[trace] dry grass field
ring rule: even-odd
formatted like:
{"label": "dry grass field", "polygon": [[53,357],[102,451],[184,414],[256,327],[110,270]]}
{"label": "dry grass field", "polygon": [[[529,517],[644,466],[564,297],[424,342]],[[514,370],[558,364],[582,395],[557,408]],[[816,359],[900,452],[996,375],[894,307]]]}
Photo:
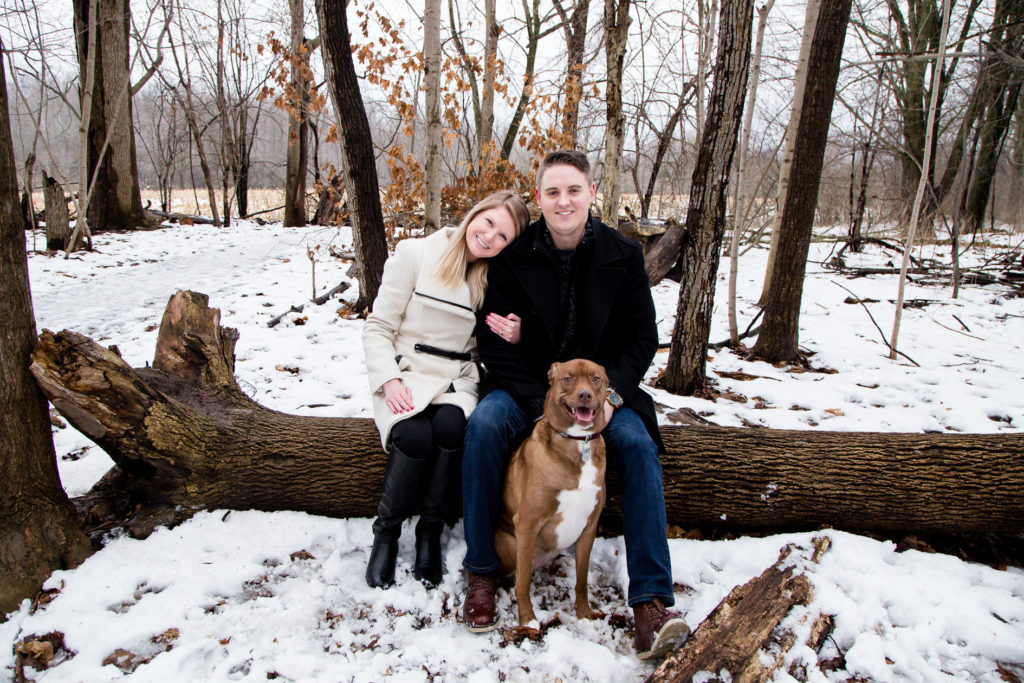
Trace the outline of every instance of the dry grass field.
{"label": "dry grass field", "polygon": [[[264,220],[273,221],[283,220],[283,212],[284,192],[283,188],[249,189],[248,206],[250,215],[257,214]],[[170,212],[209,217],[212,215],[207,192],[203,189],[179,189],[172,192]],[[151,209],[160,209],[160,198],[157,190],[142,190],[143,206],[152,201]],[[311,214],[315,207],[315,200],[307,199],[307,212]],[[222,208],[223,200],[222,192],[216,192],[218,211]],[[232,215],[234,216],[236,210],[233,206]]]}

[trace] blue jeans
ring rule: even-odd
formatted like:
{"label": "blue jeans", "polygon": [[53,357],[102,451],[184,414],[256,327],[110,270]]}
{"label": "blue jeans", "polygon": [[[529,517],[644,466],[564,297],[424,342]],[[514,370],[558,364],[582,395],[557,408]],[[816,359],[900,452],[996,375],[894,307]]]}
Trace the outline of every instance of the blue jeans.
{"label": "blue jeans", "polygon": [[[609,466],[616,469],[621,477],[623,521],[629,583],[627,603],[631,606],[657,598],[667,605],[674,605],[670,559],[666,535],[666,519],[662,483],[662,470],[656,447],[638,414],[627,406],[616,410],[604,432]],[[499,389],[488,394],[471,414],[467,426],[462,465],[464,529],[467,546],[464,567],[474,573],[494,572],[499,565],[494,543],[495,528],[501,505],[501,493],[505,470],[513,448],[532,431],[533,425],[511,395]]]}

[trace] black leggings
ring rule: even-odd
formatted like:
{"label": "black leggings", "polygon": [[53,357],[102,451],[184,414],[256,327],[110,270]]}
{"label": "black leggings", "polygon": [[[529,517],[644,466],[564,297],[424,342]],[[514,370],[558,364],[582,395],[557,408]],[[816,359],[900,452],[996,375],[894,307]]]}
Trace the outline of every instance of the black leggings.
{"label": "black leggings", "polygon": [[432,405],[420,413],[397,422],[392,428],[390,438],[395,447],[408,457],[419,459],[432,457],[436,449],[454,451],[462,449],[466,422],[465,416],[461,408],[450,404]]}

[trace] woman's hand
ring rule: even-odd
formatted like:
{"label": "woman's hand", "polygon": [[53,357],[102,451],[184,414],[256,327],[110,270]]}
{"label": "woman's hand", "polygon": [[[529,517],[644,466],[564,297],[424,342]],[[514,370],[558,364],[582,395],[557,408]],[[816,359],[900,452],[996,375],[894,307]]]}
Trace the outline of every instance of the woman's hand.
{"label": "woman's hand", "polygon": [[404,384],[401,379],[396,378],[386,381],[382,387],[384,394],[386,404],[393,414],[399,414],[411,411],[414,407],[411,391]]}
{"label": "woman's hand", "polygon": [[520,317],[513,313],[504,317],[490,312],[486,317],[485,321],[489,328],[498,336],[513,344],[518,344],[521,339],[521,328],[522,322]]}

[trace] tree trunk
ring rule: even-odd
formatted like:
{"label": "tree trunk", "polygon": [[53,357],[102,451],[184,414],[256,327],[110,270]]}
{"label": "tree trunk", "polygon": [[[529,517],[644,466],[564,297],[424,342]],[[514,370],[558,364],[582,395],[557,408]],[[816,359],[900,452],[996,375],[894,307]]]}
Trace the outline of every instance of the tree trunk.
{"label": "tree trunk", "polygon": [[235,194],[237,210],[239,217],[245,219],[248,215],[248,200],[249,176],[251,165],[251,149],[256,133],[249,134],[248,109],[247,103],[242,103],[239,110],[238,137],[237,147],[232,170],[235,182]]}
{"label": "tree trunk", "polygon": [[602,187],[602,221],[608,225],[618,225],[618,216],[621,193],[621,163],[624,139],[624,117],[622,107],[622,91],[624,59],[627,46],[628,32],[631,21],[629,14],[630,0],[604,0],[604,25],[607,69],[605,98],[606,104],[606,124],[604,142],[604,169]]}
{"label": "tree trunk", "polygon": [[[79,63],[82,83],[87,83],[87,70],[92,67],[92,92],[81,100],[84,107],[88,108],[88,185],[79,190],[83,199],[88,195],[87,221],[99,228],[129,228],[147,225],[141,202],[134,135],[129,60],[129,40],[130,10],[127,0],[99,0],[95,4],[97,17],[89,17],[90,0],[74,0],[73,4]],[[89,59],[88,45],[95,45],[95,59]],[[90,33],[95,30],[95,42],[90,41]]]}
{"label": "tree trunk", "polygon": [[554,4],[561,18],[566,41],[567,59],[562,125],[563,132],[572,148],[576,148],[578,144],[578,125],[579,107],[582,96],[582,87],[585,70],[584,64],[586,31],[590,0],[574,0],[572,8],[572,15],[568,14],[562,6],[560,0],[555,0]]}
{"label": "tree trunk", "polygon": [[[925,116],[934,92],[925,81],[929,61],[908,59],[895,72],[897,83],[895,100],[900,110],[904,147],[898,154],[902,169],[903,196],[905,197],[904,216],[908,219],[912,209],[910,202],[920,178],[926,144]],[[933,0],[926,2],[902,3],[897,0],[885,0],[901,52],[909,56],[933,53],[937,50],[941,31],[940,3]],[[950,188],[948,184],[957,174],[962,158],[963,140],[960,139],[951,146],[943,179],[934,187],[934,171],[925,176],[929,187],[934,188],[926,194],[928,213],[941,201]],[[946,93],[958,68],[960,57],[955,54],[938,70],[938,88],[934,93],[939,129],[948,127],[941,120]],[[960,34],[955,44],[958,53],[971,35],[979,32],[973,18],[981,4],[980,0],[968,0],[963,10]],[[977,114],[977,97],[980,93],[975,92],[961,116],[964,121],[957,136],[967,136]],[[938,137],[933,135],[933,142],[928,148],[935,159]],[[936,74],[932,72],[933,82]]]}
{"label": "tree trunk", "polygon": [[74,250],[73,246],[68,244],[71,232],[69,224],[69,217],[67,201],[63,188],[57,180],[44,173],[43,180],[44,204],[46,231],[46,249],[55,251],[65,249]]}
{"label": "tree trunk", "polygon": [[681,284],[667,367],[660,381],[662,387],[674,393],[692,394],[703,389],[706,381],[706,355],[722,241],[726,218],[726,193],[743,112],[750,57],[753,14],[753,0],[728,0],[722,4],[718,53],[716,57],[715,76],[710,99],[708,117],[716,125],[706,126],[692,178],[685,233],[680,260],[683,277]]}
{"label": "tree trunk", "polygon": [[440,226],[440,204],[441,144],[442,132],[440,96],[440,72],[441,68],[440,47],[440,0],[425,0],[423,19],[424,29],[424,45],[423,49],[424,71],[423,80],[425,95],[426,138],[424,170],[424,229],[428,234],[437,230]]}
{"label": "tree trunk", "polygon": [[839,71],[840,61],[852,0],[821,0],[808,58],[809,69],[797,127],[792,161],[784,204],[777,208],[781,213],[778,247],[774,263],[770,265],[771,274],[762,327],[754,348],[754,353],[770,360],[794,360],[798,358],[798,324],[806,261],[812,232],[820,177]]}
{"label": "tree trunk", "polygon": [[359,296],[355,306],[359,310],[366,310],[371,307],[379,288],[385,262],[388,254],[371,133],[353,62],[346,14],[347,0],[318,0],[317,5],[320,27],[325,73],[338,118],[344,184],[347,192],[349,213],[353,228],[354,249],[358,266]]}
{"label": "tree trunk", "polygon": [[697,0],[697,28],[698,36],[696,78],[696,98],[697,102],[696,123],[696,140],[703,140],[706,119],[706,78],[711,55],[714,45],[713,37],[715,32],[715,26],[718,16],[718,0]]}
{"label": "tree trunk", "polygon": [[[76,427],[103,448],[118,465],[97,487],[97,498],[113,499],[113,508],[126,509],[125,497],[137,504],[210,508],[292,509],[339,517],[375,515],[376,498],[366,493],[381,490],[386,461],[372,419],[292,416],[262,407],[240,391],[232,375],[237,331],[219,326],[219,311],[207,308],[206,295],[180,291],[171,298],[161,324],[153,366],[134,371],[115,353],[74,332],[42,332],[31,369],[50,402]],[[663,458],[666,506],[669,523],[741,530],[807,529],[828,526],[854,531],[898,532],[1019,532],[1024,530],[1024,434],[913,434],[792,431],[705,426],[662,428],[667,453]],[[612,495],[609,511],[617,510],[617,496]]]}
{"label": "tree trunk", "polygon": [[[963,233],[973,235],[982,225],[986,208],[989,206],[992,194],[992,186],[999,160],[1003,150],[1003,141],[1016,107],[1016,103],[1021,90],[1020,73],[1015,73],[997,96],[988,102],[985,120],[982,125],[979,146],[971,178],[966,202],[963,208]],[[1020,16],[1015,19],[1015,40],[1011,44],[1020,45],[1022,32],[1020,28],[1024,21],[1024,11],[1020,11]]]}
{"label": "tree trunk", "polygon": [[4,321],[0,344],[0,616],[16,609],[23,599],[31,599],[52,570],[76,566],[92,551],[88,541],[77,525],[73,512],[59,481],[46,401],[29,372],[29,364],[37,336],[30,292],[23,220],[21,216],[7,96],[4,64],[0,64],[0,288],[5,293],[0,298],[0,318]]}
{"label": "tree trunk", "polygon": [[798,126],[801,118],[808,73],[811,67],[809,57],[815,28],[817,24],[821,0],[808,0],[805,12],[805,20],[800,51],[795,75],[792,105],[784,139],[783,150],[779,171],[775,214],[772,221],[770,244],[762,290],[758,305],[763,307],[767,304],[777,254],[781,239],[780,234],[782,211],[787,199]]}
{"label": "tree trunk", "polygon": [[742,131],[739,141],[738,158],[736,164],[736,184],[733,195],[734,201],[732,232],[730,243],[730,266],[728,286],[728,315],[730,342],[731,346],[738,346],[740,342],[737,317],[736,296],[738,273],[740,240],[747,223],[746,179],[747,171],[746,159],[749,149],[753,113],[755,109],[761,69],[761,62],[764,37],[768,17],[775,0],[769,0],[757,9],[758,24],[753,55]]}
{"label": "tree trunk", "polygon": [[942,27],[935,68],[933,72],[932,96],[927,117],[924,158],[918,185],[912,207],[912,212],[908,227],[903,251],[894,318],[894,323],[889,344],[889,358],[895,361],[898,357],[898,335],[902,316],[907,274],[910,264],[910,258],[921,212],[922,201],[931,175],[932,157],[932,141],[935,136],[935,129],[938,116],[938,83],[945,57],[946,47],[946,35],[948,30],[951,0],[943,0]]}
{"label": "tree trunk", "polygon": [[492,140],[494,121],[494,87],[497,65],[497,44],[500,27],[495,20],[495,0],[485,0],[485,20],[484,71],[481,98],[481,113],[477,149],[482,162]]}
{"label": "tree trunk", "polygon": [[304,48],[303,0],[289,0],[289,9],[291,21],[291,85],[293,97],[288,114],[288,143],[286,161],[285,207],[283,224],[286,228],[306,225],[305,197],[308,148],[308,119],[309,85],[307,76],[309,53]]}
{"label": "tree trunk", "polygon": [[27,157],[24,165],[23,188],[21,199],[21,206],[25,230],[34,232],[38,227],[32,196],[34,191],[32,183],[34,172],[34,168],[36,157],[34,152],[30,152]]}
{"label": "tree trunk", "polygon": [[225,37],[225,23],[223,13],[224,0],[217,0],[216,20],[217,30],[217,44],[215,78],[217,117],[220,129],[219,152],[219,161],[221,180],[221,191],[222,225],[229,227],[231,223],[232,184],[230,181],[231,165],[235,143],[230,123],[230,115],[225,88],[225,52],[230,52],[232,49]]}

